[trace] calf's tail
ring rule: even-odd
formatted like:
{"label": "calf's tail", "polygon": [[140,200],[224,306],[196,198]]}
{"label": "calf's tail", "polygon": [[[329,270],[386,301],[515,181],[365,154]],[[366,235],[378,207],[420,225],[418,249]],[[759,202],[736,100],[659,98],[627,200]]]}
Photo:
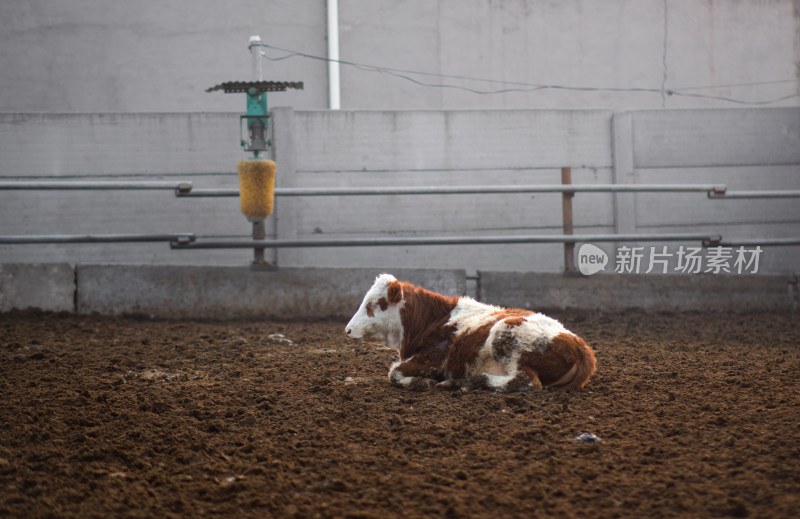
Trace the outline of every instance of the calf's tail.
{"label": "calf's tail", "polygon": [[562,376],[556,381],[550,384],[552,386],[570,388],[581,388],[585,386],[591,376],[595,373],[596,367],[596,361],[594,352],[580,337],[570,334],[563,334],[558,337],[560,344],[560,354],[573,362],[572,367]]}

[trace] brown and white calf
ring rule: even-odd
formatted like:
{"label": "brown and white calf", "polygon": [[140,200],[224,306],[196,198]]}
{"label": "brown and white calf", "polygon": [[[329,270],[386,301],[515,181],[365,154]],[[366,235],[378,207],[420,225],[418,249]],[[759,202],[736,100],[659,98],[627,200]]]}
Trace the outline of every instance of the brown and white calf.
{"label": "brown and white calf", "polygon": [[469,297],[447,297],[398,280],[389,273],[377,277],[345,331],[349,338],[377,341],[398,350],[400,359],[391,366],[388,377],[393,385],[415,389],[433,387],[468,389],[482,387],[503,391],[515,391],[544,386],[582,388],[594,372],[596,363],[593,351],[582,339],[565,329],[560,322],[542,314],[520,309],[508,309],[481,303]]}

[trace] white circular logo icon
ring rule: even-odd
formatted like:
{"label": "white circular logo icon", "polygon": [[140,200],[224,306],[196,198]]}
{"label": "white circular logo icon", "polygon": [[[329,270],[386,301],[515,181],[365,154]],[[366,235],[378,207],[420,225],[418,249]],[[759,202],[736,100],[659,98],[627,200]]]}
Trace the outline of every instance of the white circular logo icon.
{"label": "white circular logo icon", "polygon": [[584,244],[579,248],[578,255],[578,268],[581,273],[588,276],[604,270],[608,262],[608,256],[603,250],[592,244]]}

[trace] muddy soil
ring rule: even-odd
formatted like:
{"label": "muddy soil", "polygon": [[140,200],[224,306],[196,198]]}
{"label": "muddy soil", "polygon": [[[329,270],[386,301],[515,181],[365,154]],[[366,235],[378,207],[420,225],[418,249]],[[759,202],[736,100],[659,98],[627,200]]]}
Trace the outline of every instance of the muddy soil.
{"label": "muddy soil", "polygon": [[[599,372],[584,390],[546,390],[521,394],[448,391],[411,392],[390,386],[385,375],[396,354],[377,345],[349,342],[342,334],[344,322],[172,322],[32,313],[0,314],[0,517],[377,517],[797,517],[800,513],[800,318],[791,315],[649,314],[634,312],[611,314],[561,312],[554,315],[595,347]],[[601,438],[595,445],[574,440],[584,432]]]}

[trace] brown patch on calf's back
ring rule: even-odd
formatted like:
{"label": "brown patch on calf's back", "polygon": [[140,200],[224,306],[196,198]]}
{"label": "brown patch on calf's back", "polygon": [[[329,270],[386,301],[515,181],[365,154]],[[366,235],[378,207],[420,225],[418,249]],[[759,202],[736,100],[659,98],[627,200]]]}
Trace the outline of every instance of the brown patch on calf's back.
{"label": "brown patch on calf's back", "polygon": [[507,326],[514,327],[519,326],[525,321],[524,317],[523,317],[516,316],[516,317],[505,318],[504,322]]}
{"label": "brown patch on calf's back", "polygon": [[514,308],[504,308],[492,313],[500,319],[513,318],[522,318],[520,325],[524,318],[534,313],[529,310]]}

